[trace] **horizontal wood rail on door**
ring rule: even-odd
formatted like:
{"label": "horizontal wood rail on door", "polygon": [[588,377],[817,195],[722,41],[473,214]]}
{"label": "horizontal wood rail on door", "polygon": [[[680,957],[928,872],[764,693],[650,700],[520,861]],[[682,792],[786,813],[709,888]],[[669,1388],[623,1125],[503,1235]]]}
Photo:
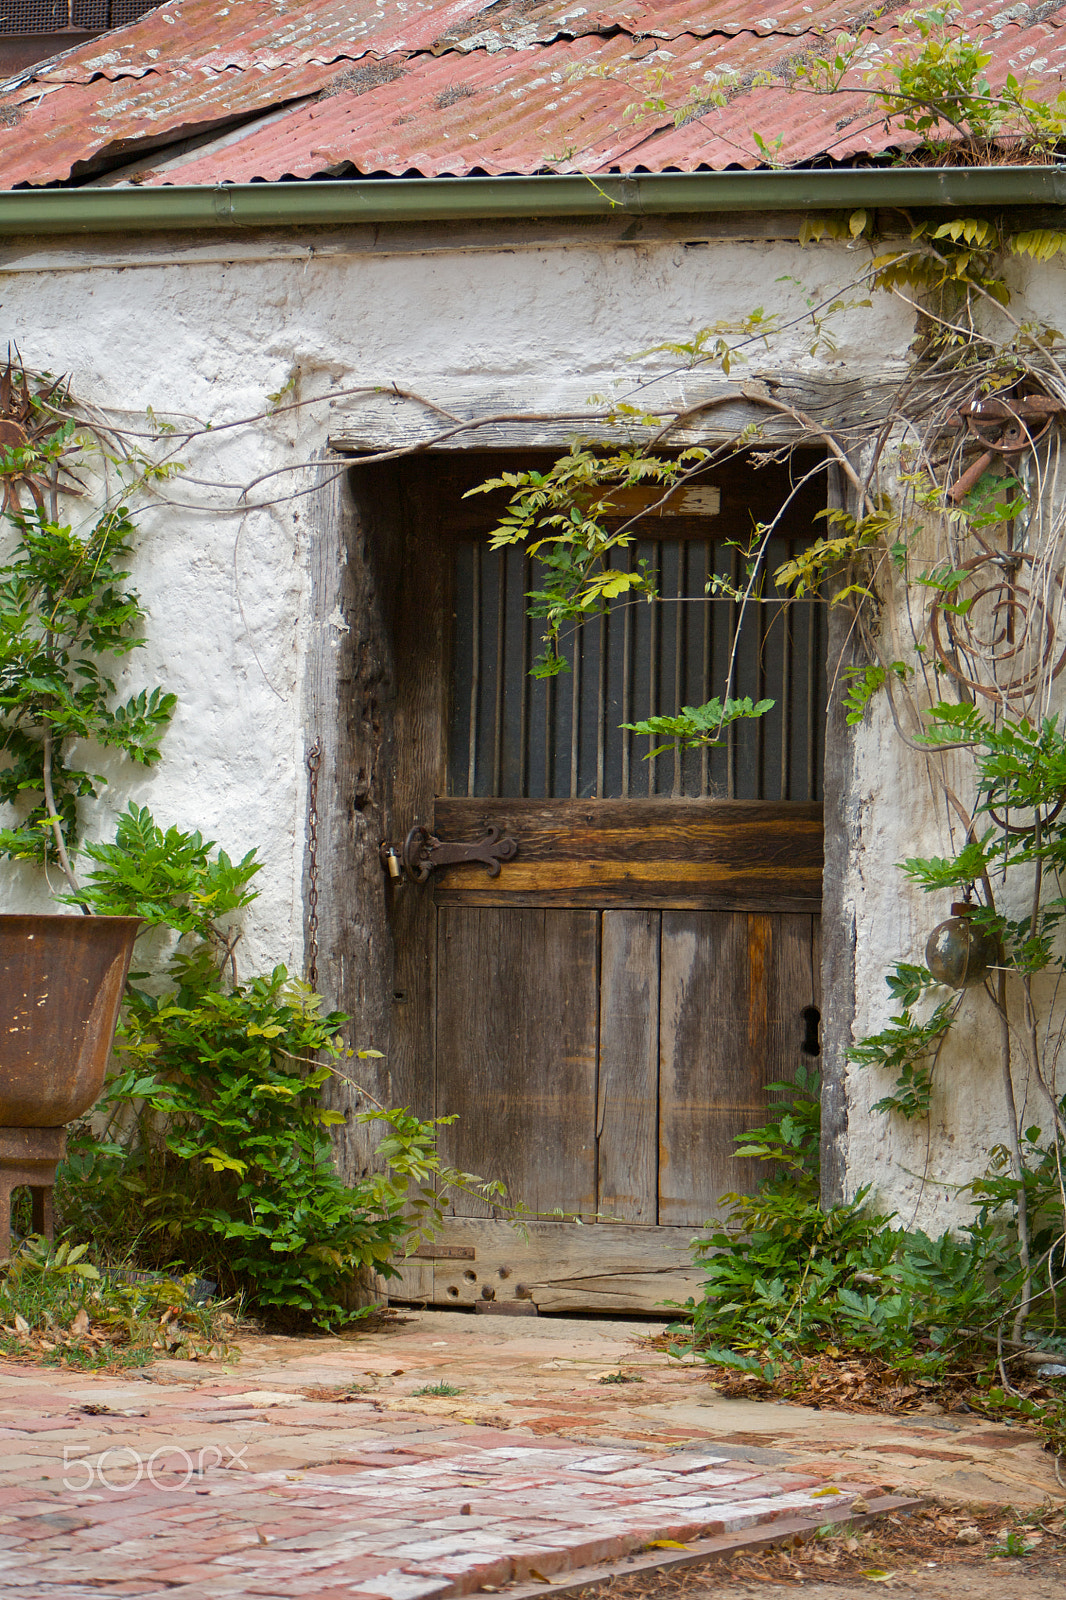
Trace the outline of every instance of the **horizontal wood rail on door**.
{"label": "horizontal wood rail on door", "polygon": [[817,803],[695,800],[681,801],[532,800],[488,798],[440,798],[435,801],[433,833],[443,840],[474,840],[492,826],[515,839],[519,850],[494,879],[477,863],[451,866],[434,875],[437,904],[691,908],[791,912],[819,912],[822,892],[822,806]]}

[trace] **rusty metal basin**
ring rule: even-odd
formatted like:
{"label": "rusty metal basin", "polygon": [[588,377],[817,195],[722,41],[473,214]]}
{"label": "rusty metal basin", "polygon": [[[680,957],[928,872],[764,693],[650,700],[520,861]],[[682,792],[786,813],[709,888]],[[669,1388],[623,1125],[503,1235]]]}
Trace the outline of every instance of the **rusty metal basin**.
{"label": "rusty metal basin", "polygon": [[58,1128],[91,1108],[101,1092],[136,933],[141,925],[138,918],[97,916],[0,914],[0,1127]]}

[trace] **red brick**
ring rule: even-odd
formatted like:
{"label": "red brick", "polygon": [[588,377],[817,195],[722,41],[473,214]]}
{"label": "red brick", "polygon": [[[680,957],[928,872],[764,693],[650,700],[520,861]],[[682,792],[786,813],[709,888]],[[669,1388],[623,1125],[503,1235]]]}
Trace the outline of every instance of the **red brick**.
{"label": "red brick", "polygon": [[146,1576],[150,1576],[154,1580],[162,1579],[171,1584],[186,1584],[201,1581],[205,1582],[218,1575],[218,1570],[214,1563],[203,1561],[188,1561],[184,1563],[176,1559],[172,1562],[164,1560],[160,1561],[148,1559],[144,1564]]}
{"label": "red brick", "polygon": [[532,1548],[526,1551],[516,1551],[512,1557],[515,1580],[528,1580],[535,1569],[546,1576],[566,1569],[574,1565],[569,1552],[561,1548],[546,1547],[539,1549]]}
{"label": "red brick", "polygon": [[433,1577],[437,1576],[446,1578],[450,1581],[452,1592],[458,1595],[479,1591],[486,1583],[496,1586],[509,1582],[516,1572],[514,1560],[509,1554],[495,1557],[483,1555],[455,1555],[424,1563],[402,1563],[402,1571]]}
{"label": "red brick", "polygon": [[639,1536],[627,1531],[590,1538],[579,1532],[571,1539],[555,1534],[553,1543],[570,1551],[572,1566],[593,1565],[602,1562],[616,1560],[632,1551],[641,1541]]}

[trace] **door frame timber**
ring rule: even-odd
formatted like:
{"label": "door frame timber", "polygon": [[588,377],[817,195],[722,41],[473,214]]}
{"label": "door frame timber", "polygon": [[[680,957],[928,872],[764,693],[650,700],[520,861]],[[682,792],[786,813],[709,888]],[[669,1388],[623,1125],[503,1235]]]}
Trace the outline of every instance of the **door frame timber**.
{"label": "door frame timber", "polygon": [[[377,852],[381,839],[393,836],[401,820],[432,825],[434,800],[425,774],[443,763],[447,723],[439,672],[434,686],[408,642],[443,646],[443,622],[447,601],[447,563],[420,560],[403,530],[419,498],[408,463],[372,463],[364,454],[346,478],[337,478],[335,461],[323,453],[319,487],[309,501],[311,606],[306,682],[308,751],[318,747],[318,984],[329,1002],[352,1014],[351,1044],[383,1050],[384,1060],[359,1061],[357,1072],[333,1080],[328,1098],[350,1116],[337,1141],[338,1166],[349,1182],[372,1167],[376,1132],[354,1123],[354,1113],[385,1104],[428,1105],[425,1064],[433,1052],[434,972],[425,954],[428,917],[437,914],[428,894],[390,908]],[[822,896],[824,1160],[830,1199],[842,1188],[846,1122],[842,1092],[844,1056],[854,1010],[853,935],[843,905],[844,868],[858,822],[848,808],[849,751],[853,736],[840,707],[839,672],[832,672],[826,737],[824,814],[826,857]],[[382,412],[357,436],[335,432],[330,444],[354,453],[408,445],[409,422]],[[496,448],[545,448],[544,430],[518,424],[497,430]],[[413,1297],[422,1298],[431,1276],[443,1272],[451,1285],[455,1269],[410,1262]],[[529,394],[485,397],[480,410],[529,410]],[[847,647],[846,626],[830,607],[830,662]],[[812,861],[795,908],[814,909],[817,874]],[[830,504],[845,501],[838,472],[829,469]],[[733,427],[691,430],[704,442],[717,442]],[[310,860],[305,875],[305,928],[311,929]],[[426,467],[441,456],[433,449],[421,457]]]}

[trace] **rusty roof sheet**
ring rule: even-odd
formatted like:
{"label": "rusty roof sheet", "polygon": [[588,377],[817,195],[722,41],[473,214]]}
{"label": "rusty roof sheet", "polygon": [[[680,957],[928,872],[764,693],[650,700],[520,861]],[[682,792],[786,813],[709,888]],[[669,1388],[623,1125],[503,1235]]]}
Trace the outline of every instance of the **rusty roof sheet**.
{"label": "rusty roof sheet", "polygon": [[[773,158],[793,165],[827,153],[839,159],[877,151],[908,136],[887,132],[865,93],[823,96],[787,87],[785,73],[796,52],[796,40],[782,37],[769,52],[765,38],[743,34],[724,38],[634,42],[624,39],[563,41],[538,51],[535,76],[523,56],[436,57],[409,63],[403,78],[360,94],[343,93],[304,107],[226,150],[227,173],[235,182],[340,172],[350,164],[363,173],[444,175],[474,170],[492,175],[518,171],[688,170],[765,164],[753,132],[772,147],[780,130],[783,142]],[[1038,58],[1047,60],[1047,71],[1059,86],[1066,71],[1066,29],[1057,32],[1045,24],[1012,31],[987,71],[994,85]],[[754,73],[777,75],[775,81],[754,83],[676,127],[659,112],[632,109],[661,91],[660,75],[669,73],[669,97],[682,104],[690,90],[705,94],[709,74],[744,85]],[[171,174],[152,174],[146,181],[209,182],[218,158],[207,154]]]}
{"label": "rusty roof sheet", "polygon": [[844,28],[861,26],[877,8],[886,13],[899,10],[906,0],[888,0],[880,7],[857,0],[782,0],[761,9],[750,0],[613,0],[605,5],[582,5],[579,0],[498,0],[467,20],[452,25],[442,36],[442,43],[461,50],[521,48],[558,39],[620,31],[636,38],[675,39],[687,34],[696,37],[750,33],[760,36],[837,32]]}
{"label": "rusty roof sheet", "polygon": [[[710,37],[717,34],[798,35],[864,25],[877,8],[858,0],[785,0],[752,18],[750,0],[611,0],[607,5],[582,5],[579,0],[415,0],[304,0],[290,6],[255,0],[173,0],[132,24],[77,47],[23,75],[41,82],[88,82],[97,77],[119,78],[175,71],[216,72],[229,68],[275,72],[308,64],[400,52],[522,49],[564,38],[621,33],[638,38]],[[899,9],[904,0],[888,0],[879,10],[886,14]]]}
{"label": "rusty roof sheet", "polygon": [[[782,163],[851,158],[912,140],[872,112],[866,91],[827,97],[789,87],[792,62],[840,30],[868,34],[870,45],[891,50],[906,37],[899,9],[856,15],[855,0],[792,0],[742,25],[740,0],[617,0],[599,7],[544,0],[313,0],[287,10],[276,0],[172,0],[130,26],[23,73],[0,89],[0,185],[57,183],[131,161],[137,181],[197,183],[330,175],[649,171],[761,165],[767,146]],[[1063,88],[1066,3],[1007,6],[964,0],[965,26],[987,40],[993,87],[1012,72],[1051,99]],[[693,109],[681,125],[646,104],[658,98]],[[725,104],[709,104],[713,87],[725,90]]]}
{"label": "rusty roof sheet", "polygon": [[[655,143],[655,121],[625,114],[629,105],[654,92],[665,69],[681,97],[709,71],[744,73],[767,65],[766,41],[750,33],[709,40],[643,41],[637,48],[629,38],[564,40],[537,51],[535,73],[524,53],[428,56],[407,63],[403,78],[362,94],[342,93],[311,105],[239,142],[227,154],[227,169],[237,183],[255,178],[306,177],[352,165],[364,173],[441,175],[473,170],[491,175],[518,171],[603,171],[616,164],[628,168],[627,149]],[[207,183],[214,157],[206,155],[182,168],[170,181]],[[778,40],[780,55],[794,52],[795,40]],[[147,181],[167,181],[162,173]]]}
{"label": "rusty roof sheet", "polygon": [[[719,107],[710,107],[679,128],[649,129],[643,142],[627,147],[625,170],[720,169],[735,164],[749,169],[767,162],[766,155],[756,147],[753,132],[758,132],[776,163],[793,167],[825,157],[840,161],[918,145],[918,139],[894,121],[888,124],[867,93],[820,95],[780,80],[754,85]],[[1011,73],[1020,81],[1030,80],[1042,98],[1053,98],[1066,87],[1066,27],[1052,27],[1045,21],[1029,27],[1011,27],[988,39],[992,58],[984,72],[994,93]],[[888,49],[902,40],[901,31],[886,31],[877,43]],[[946,138],[951,130],[945,126],[940,133]]]}
{"label": "rusty roof sheet", "polygon": [[99,77],[114,79],[174,74],[208,77],[228,69],[265,76],[282,74],[303,66],[432,49],[441,34],[481,12],[485,0],[295,0],[289,5],[283,0],[172,0],[128,26],[94,39],[22,75],[38,83],[88,83]]}

